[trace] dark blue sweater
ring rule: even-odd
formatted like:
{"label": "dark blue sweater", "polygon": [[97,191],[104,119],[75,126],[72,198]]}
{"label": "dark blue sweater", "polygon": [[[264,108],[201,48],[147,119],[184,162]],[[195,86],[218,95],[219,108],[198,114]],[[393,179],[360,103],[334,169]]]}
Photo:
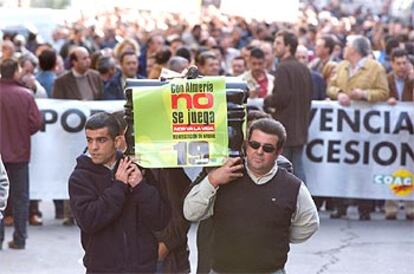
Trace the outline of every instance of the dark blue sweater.
{"label": "dark blue sweater", "polygon": [[85,251],[84,264],[88,273],[154,273],[156,268],[158,244],[152,232],[162,229],[167,223],[169,219],[169,212],[160,196],[156,187],[151,184],[147,177],[135,188],[131,189],[123,183],[114,179],[113,172],[103,165],[95,165],[88,156],[83,155],[77,158],[77,165],[69,180],[70,205],[76,220],[81,230],[81,242]]}

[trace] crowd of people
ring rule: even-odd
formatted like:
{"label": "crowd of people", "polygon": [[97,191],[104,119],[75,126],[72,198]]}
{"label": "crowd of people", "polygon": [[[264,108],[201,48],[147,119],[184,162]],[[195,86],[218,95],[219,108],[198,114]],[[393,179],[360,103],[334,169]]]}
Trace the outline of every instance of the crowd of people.
{"label": "crowd of people", "polygon": [[[190,221],[202,221],[199,230],[199,272],[221,273],[241,271],[283,273],[290,242],[300,242],[309,238],[318,228],[316,209],[332,210],[331,218],[346,217],[349,200],[338,198],[314,197],[316,208],[306,187],[306,176],[302,162],[302,154],[307,141],[311,101],[330,99],[345,107],[352,101],[385,102],[394,106],[400,101],[414,101],[414,29],[412,25],[390,18],[385,7],[381,14],[374,14],[360,7],[350,14],[343,11],[338,0],[321,9],[309,3],[301,8],[299,20],[294,24],[249,20],[236,16],[226,16],[211,8],[204,10],[199,22],[191,24],[178,14],[155,17],[147,12],[119,9],[89,18],[81,18],[69,26],[59,26],[53,33],[53,42],[41,44],[17,34],[5,34],[1,46],[0,105],[27,104],[26,108],[1,108],[0,152],[10,180],[9,208],[4,211],[4,224],[16,226],[9,248],[25,249],[26,223],[42,225],[39,201],[29,201],[27,168],[30,157],[30,136],[41,128],[40,114],[32,98],[47,98],[81,100],[125,100],[124,90],[126,79],[137,78],[159,79],[165,69],[181,73],[191,65],[195,65],[203,76],[234,76],[246,81],[249,90],[248,109],[265,117],[250,126],[246,148],[246,168],[239,159],[228,160],[222,167],[201,176],[186,198],[191,182],[182,170],[154,170],[145,175],[127,159],[120,160],[115,148],[121,129],[114,123],[112,115],[92,116],[86,126],[89,155],[80,157],[70,180],[70,201],[55,200],[55,217],[68,225],[78,224],[82,232],[82,243],[86,252],[85,264],[88,271],[94,273],[113,268],[115,272],[154,272],[156,258],[162,259],[164,272],[185,273],[189,271],[186,233]],[[117,265],[122,258],[119,253],[103,261],[93,259],[111,246],[110,236],[125,237],[134,237],[146,253],[135,263],[127,259],[124,266]],[[369,220],[375,205],[373,200],[355,199],[360,220]],[[123,227],[134,222],[135,211],[124,212],[123,205],[143,207],[145,211],[136,223],[138,233]],[[384,201],[385,219],[395,220],[400,206],[398,201]],[[255,201],[228,204],[227,198],[256,192]],[[274,164],[281,154],[292,163],[294,176]],[[414,220],[414,202],[405,202],[406,220]],[[273,221],[271,213],[275,213],[277,225],[262,226],[260,233],[253,229]],[[264,212],[272,204],[260,204],[263,197],[274,203],[273,210]],[[278,182],[285,184],[286,197],[274,185]],[[249,227],[240,212],[247,214],[254,223]],[[5,192],[0,189],[0,209],[3,210]],[[136,246],[124,244],[118,248],[135,251]],[[275,232],[274,243],[259,235],[270,235]],[[108,159],[99,159],[100,150],[106,151]],[[247,247],[254,248],[254,255],[243,253]],[[259,212],[251,209],[252,203],[261,205]],[[97,178],[85,176],[86,169],[95,174]],[[168,181],[180,181],[173,190]],[[238,245],[232,246],[225,241],[230,238]],[[16,116],[23,120],[16,129]],[[106,186],[96,186],[97,180],[105,182]],[[100,194],[104,198],[95,202],[91,201]],[[229,227],[241,228],[232,234]],[[27,149],[22,152],[11,147]],[[0,185],[6,180],[0,177]],[[150,200],[145,207],[141,203]],[[0,234],[1,245],[4,239]]]}

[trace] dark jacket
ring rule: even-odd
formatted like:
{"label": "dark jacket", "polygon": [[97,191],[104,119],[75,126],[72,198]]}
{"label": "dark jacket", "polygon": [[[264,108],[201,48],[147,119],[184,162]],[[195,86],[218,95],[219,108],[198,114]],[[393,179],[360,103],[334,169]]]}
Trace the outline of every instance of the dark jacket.
{"label": "dark jacket", "polygon": [[[103,100],[122,100],[126,99],[125,92],[124,94],[124,89],[122,86],[122,73],[119,69],[112,78],[106,83],[105,83],[103,96]],[[137,75],[136,79],[142,79],[141,75]]]}
{"label": "dark jacket", "polygon": [[282,61],[276,70],[273,93],[264,99],[264,106],[272,115],[275,119],[279,121],[285,126],[288,137],[285,146],[300,146],[306,144],[308,135],[308,128],[310,115],[311,101],[313,89],[313,85],[311,75],[309,69],[294,58],[290,57]]}
{"label": "dark jacket", "polygon": [[140,184],[133,189],[121,182],[114,179],[113,171],[102,165],[95,165],[88,156],[83,155],[77,158],[77,164],[69,180],[70,205],[75,218],[81,230],[81,242],[85,251],[84,264],[88,272],[93,273],[154,273],[156,268],[158,243],[152,232],[162,229],[167,223],[169,219],[169,210],[160,197],[157,188],[151,185],[152,181],[146,176]]}
{"label": "dark jacket", "polygon": [[140,55],[138,59],[139,66],[138,67],[138,74],[142,75],[145,79],[147,76],[147,56],[148,46],[146,45],[144,45],[141,49]]}
{"label": "dark jacket", "polygon": [[[75,76],[74,76],[72,71],[69,71],[64,74],[56,79],[53,86],[52,98],[59,99],[68,99],[81,100],[83,99],[78,87]],[[87,78],[90,85],[93,91],[94,96],[93,100],[97,100],[102,99],[103,89],[103,83],[99,75],[99,73],[93,70],[89,70],[87,73]]]}
{"label": "dark jacket", "polygon": [[121,77],[122,79],[122,74],[120,70],[118,70],[112,78],[106,83],[104,87],[103,100],[118,100],[125,99],[124,90],[123,92],[122,82]]}
{"label": "dark jacket", "polygon": [[0,153],[2,156],[4,163],[18,163],[29,162],[31,149],[31,136],[39,130],[43,123],[42,117],[36,104],[31,91],[21,86],[17,82],[10,80],[0,79]]}
{"label": "dark jacket", "polygon": [[326,90],[327,86],[325,81],[321,74],[315,71],[311,71],[311,75],[313,84],[313,87],[312,100],[325,100],[327,96],[326,95]]}
{"label": "dark jacket", "polygon": [[155,179],[159,184],[160,193],[170,205],[171,211],[171,218],[167,226],[161,231],[155,233],[156,236],[159,242],[163,242],[166,246],[169,252],[163,262],[163,273],[188,273],[190,269],[187,246],[187,234],[190,223],[184,218],[183,211],[183,205],[184,199],[191,184],[191,180],[187,176],[182,168],[166,168],[162,169],[152,169],[151,171]]}

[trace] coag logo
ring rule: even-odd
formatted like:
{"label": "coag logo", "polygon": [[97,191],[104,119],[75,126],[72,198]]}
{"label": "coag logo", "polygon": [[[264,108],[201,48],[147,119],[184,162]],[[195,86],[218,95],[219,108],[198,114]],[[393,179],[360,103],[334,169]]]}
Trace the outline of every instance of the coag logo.
{"label": "coag logo", "polygon": [[410,195],[414,189],[414,175],[410,171],[403,169],[398,169],[390,175],[374,175],[374,182],[377,184],[388,185],[391,191],[396,195],[402,197]]}

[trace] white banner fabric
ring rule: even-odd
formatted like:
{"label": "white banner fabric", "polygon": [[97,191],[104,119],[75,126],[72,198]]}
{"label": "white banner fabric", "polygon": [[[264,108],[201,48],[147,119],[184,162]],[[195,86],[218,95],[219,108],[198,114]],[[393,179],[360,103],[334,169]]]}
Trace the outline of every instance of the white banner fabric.
{"label": "white banner fabric", "polygon": [[126,101],[85,101],[69,100],[47,99],[36,99],[37,104],[44,117],[45,123],[44,128],[32,137],[32,150],[30,166],[30,199],[64,199],[68,198],[68,179],[75,166],[77,157],[82,154],[86,146],[86,139],[84,131],[85,122],[90,115],[96,112],[101,111],[113,112],[118,110],[122,110]]}
{"label": "white banner fabric", "polygon": [[337,102],[323,101],[313,101],[308,143],[304,152],[306,182],[312,194],[318,196],[325,196],[359,198],[386,199],[414,200],[414,131],[413,127],[414,117],[414,104],[402,102],[393,107],[384,103],[374,104],[355,102],[349,107],[342,108]]}
{"label": "white banner fabric", "polygon": [[[323,101],[312,101],[312,117],[309,130],[309,139],[304,155],[306,182],[313,195],[358,198],[414,200],[414,131],[413,127],[414,115],[414,103],[400,103],[396,106],[380,104],[353,103],[351,107],[343,108],[337,102]],[[45,119],[45,127],[32,137],[32,152],[30,168],[30,191],[31,199],[61,199],[68,198],[68,179],[76,163],[76,159],[86,148],[84,125],[90,114],[99,111],[111,112],[123,109],[125,101],[88,101],[37,99],[36,101]]]}

